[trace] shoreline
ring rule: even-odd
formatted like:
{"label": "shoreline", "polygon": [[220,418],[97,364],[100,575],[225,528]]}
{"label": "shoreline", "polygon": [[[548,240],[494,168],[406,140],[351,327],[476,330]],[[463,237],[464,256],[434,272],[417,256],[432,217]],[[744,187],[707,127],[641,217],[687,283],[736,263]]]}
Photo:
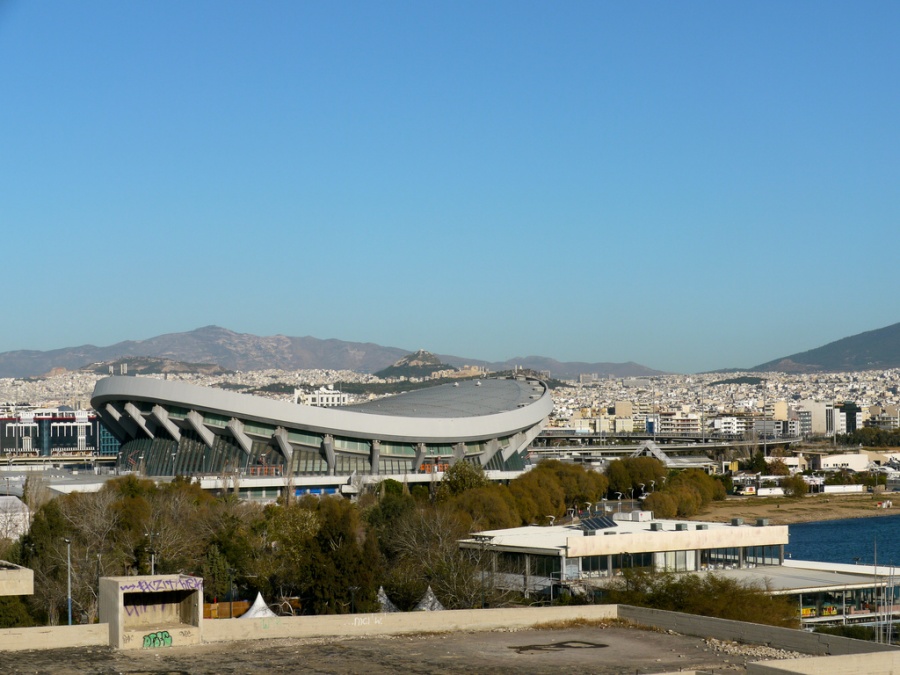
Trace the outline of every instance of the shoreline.
{"label": "shoreline", "polygon": [[[687,519],[696,521],[729,522],[733,518],[742,518],[751,523],[760,518],[767,518],[772,525],[788,525],[801,523],[900,515],[900,493],[895,493],[829,494],[806,495],[800,499],[781,497],[728,497],[725,501],[711,503],[705,511]],[[891,508],[877,508],[877,503],[894,501]]]}

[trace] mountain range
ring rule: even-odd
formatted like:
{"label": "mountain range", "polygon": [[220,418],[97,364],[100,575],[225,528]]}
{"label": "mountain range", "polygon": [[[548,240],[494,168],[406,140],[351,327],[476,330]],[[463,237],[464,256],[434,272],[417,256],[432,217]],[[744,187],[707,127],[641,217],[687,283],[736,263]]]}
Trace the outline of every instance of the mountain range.
{"label": "mountain range", "polygon": [[865,332],[838,340],[817,348],[764,363],[750,370],[759,372],[777,372],[796,373],[819,372],[844,372],[900,368],[900,322],[886,327]]}
{"label": "mountain range", "polygon": [[[0,378],[37,377],[59,369],[73,370],[92,369],[127,358],[141,357],[245,371],[269,369],[295,370],[310,369],[352,370],[357,372],[374,373],[390,367],[410,355],[410,350],[367,343],[280,335],[264,337],[231,331],[217,326],[207,326],[188,332],[165,334],[145,340],[127,341],[104,347],[88,345],[46,351],[22,350],[0,353]],[[893,325],[841,339],[818,348],[773,360],[750,369],[757,372],[840,372],[900,368],[900,322]],[[665,374],[634,362],[618,363],[562,362],[542,356],[516,357],[499,363],[449,355],[436,355],[441,363],[457,367],[480,366],[492,371],[505,371],[520,367],[540,372],[547,371],[556,379],[574,379],[583,374],[596,374],[600,377],[645,377]]]}
{"label": "mountain range", "polygon": [[[315,369],[350,370],[366,373],[373,373],[391,366],[410,354],[410,350],[373,344],[309,337],[270,336],[266,337],[234,332],[218,326],[208,326],[187,332],[167,334],[140,341],[126,341],[104,347],[89,345],[45,351],[21,350],[0,353],[0,378],[37,377],[61,368],[69,370],[96,369],[98,363],[111,363],[127,357],[143,357],[198,364],[216,365],[226,369],[244,371],[271,369],[292,370]],[[457,367],[465,365],[482,366],[492,371],[510,370],[515,366],[540,371],[550,371],[553,377],[562,379],[577,378],[581,373],[618,377],[650,376],[664,373],[635,363],[566,363],[543,357],[519,357],[502,362],[493,362],[447,355],[437,355],[442,362]]]}

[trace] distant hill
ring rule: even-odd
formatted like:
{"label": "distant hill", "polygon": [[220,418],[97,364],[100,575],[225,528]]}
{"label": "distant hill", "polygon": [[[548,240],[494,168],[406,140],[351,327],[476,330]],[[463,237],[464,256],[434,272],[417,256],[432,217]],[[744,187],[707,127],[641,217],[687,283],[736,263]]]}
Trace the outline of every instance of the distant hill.
{"label": "distant hill", "polygon": [[218,375],[227,374],[227,370],[216,364],[202,363],[187,363],[168,359],[148,357],[124,357],[111,362],[93,364],[81,370],[88,370],[100,375],[111,373],[118,374],[124,372],[130,375],[142,374],[195,373],[200,373],[208,375]]}
{"label": "distant hill", "polygon": [[560,362],[554,359],[540,356],[517,357],[506,361],[498,362],[480,361],[445,355],[439,357],[448,364],[458,367],[465,365],[482,366],[493,372],[514,370],[517,366],[520,369],[528,369],[539,373],[549,371],[553,378],[561,380],[571,380],[576,379],[581,375],[597,374],[600,378],[647,377],[665,375],[664,371],[655,370],[633,362],[619,363],[600,362],[596,363],[576,362]]}
{"label": "distant hill", "polygon": [[[234,332],[217,326],[208,326],[187,332],[166,334],[145,340],[127,341],[104,347],[89,345],[46,351],[23,350],[0,353],[0,378],[36,377],[60,368],[71,370],[90,369],[102,364],[108,369],[109,364],[125,358],[143,357],[192,364],[214,364],[227,370],[242,371],[273,369],[291,370],[312,369],[350,370],[365,373],[375,373],[391,366],[409,354],[410,350],[364,343],[309,337],[292,337],[281,335],[265,337]],[[482,366],[491,371],[507,371],[517,366],[537,371],[550,371],[552,377],[559,379],[575,379],[581,374],[596,374],[601,377],[632,377],[660,375],[664,373],[633,363],[564,363],[546,357],[532,356],[500,362],[489,362],[463,357],[439,355],[435,359],[456,368],[465,365]]]}
{"label": "distant hill", "polygon": [[238,333],[216,326],[209,326],[188,332],[167,334],[141,341],[126,341],[102,348],[91,345],[46,351],[16,351],[0,353],[0,377],[28,377],[40,375],[60,367],[75,371],[99,363],[113,362],[124,357],[150,357],[190,363],[215,364],[228,370],[301,369],[346,369],[362,372],[373,372],[391,364],[410,351],[402,349],[383,347],[369,343],[359,343],[303,337],[272,336],[266,337]]}
{"label": "distant hill", "polygon": [[407,355],[390,366],[375,373],[375,375],[382,378],[412,377],[425,378],[438,371],[451,370],[457,370],[452,366],[444,363],[435,355],[424,350],[418,350],[417,352]]}
{"label": "distant hill", "polygon": [[887,327],[866,332],[832,342],[821,347],[771,361],[755,367],[749,370],[760,372],[779,372],[794,373],[817,372],[841,372],[900,368],[900,322]]}

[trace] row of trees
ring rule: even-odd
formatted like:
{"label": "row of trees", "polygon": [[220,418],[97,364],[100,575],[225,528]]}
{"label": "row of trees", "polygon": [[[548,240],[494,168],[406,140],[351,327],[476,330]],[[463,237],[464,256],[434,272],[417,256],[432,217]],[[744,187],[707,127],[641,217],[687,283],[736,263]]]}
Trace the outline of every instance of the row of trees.
{"label": "row of trees", "polygon": [[900,446],[900,429],[889,430],[872,427],[865,427],[856,430],[849,434],[839,436],[837,440],[841,443],[848,446],[885,447],[896,447]]}
{"label": "row of trees", "polygon": [[661,461],[651,457],[637,457],[611,461],[607,470],[611,491],[618,495],[637,495],[644,500],[644,508],[653,512],[659,518],[690,517],[696,515],[713,500],[724,500],[727,490],[724,481],[711,476],[699,469],[689,469],[669,474]]}
{"label": "row of trees", "polygon": [[340,613],[378,610],[377,593],[381,585],[399,609],[411,609],[430,586],[447,608],[468,608],[514,601],[510,593],[482,586],[479,571],[490,568],[485,551],[461,550],[457,542],[476,531],[550,522],[548,517],[561,518],[623,492],[653,486],[644,503],[660,517],[686,516],[724,494],[723,484],[699,470],[668,474],[656,459],[638,458],[611,462],[608,476],[576,465],[547,460],[506,485],[488,483],[481,469],[460,461],[449,469],[437,490],[385,480],[354,503],[339,497],[287,499],[265,506],[226,494],[215,498],[184,478],[164,485],[130,476],[110,481],[97,493],[77,493],[49,500],[37,483],[29,482],[25,496],[34,509],[30,532],[6,552],[6,558],[35,570],[35,594],[29,598],[0,602],[0,624],[59,623],[66,611],[67,551],[70,547],[74,616],[79,623],[96,621],[98,613],[98,577],[156,573],[202,575],[206,600],[228,600],[235,588],[241,597],[252,597],[258,590],[268,599],[309,614]]}
{"label": "row of trees", "polygon": [[[70,551],[75,620],[90,622],[98,617],[98,579],[103,576],[157,573],[180,573],[202,576],[207,601],[228,599],[234,587],[243,595],[261,591],[268,598],[297,598],[304,613],[340,613],[349,611],[352,600],[360,611],[377,609],[377,587],[384,585],[400,608],[411,608],[430,584],[446,607],[473,607],[479,603],[481,589],[472,580],[480,562],[459,552],[458,540],[477,530],[548,522],[547,516],[562,517],[569,508],[600,499],[608,489],[604,475],[557,462],[546,462],[506,485],[490,484],[478,468],[460,462],[448,472],[435,495],[424,486],[409,490],[398,482],[385,481],[376,493],[364,495],[356,504],[341,498],[290,499],[266,506],[237,499],[235,495],[211,496],[183,477],[164,485],[130,476],[110,481],[97,493],[76,493],[49,499],[38,481],[27,484],[26,497],[34,512],[28,535],[5,551],[6,558],[35,570],[35,594],[28,599],[28,612],[37,623],[58,623],[65,614],[67,601],[67,555]],[[20,605],[0,613],[12,616],[6,623],[22,623]]]}

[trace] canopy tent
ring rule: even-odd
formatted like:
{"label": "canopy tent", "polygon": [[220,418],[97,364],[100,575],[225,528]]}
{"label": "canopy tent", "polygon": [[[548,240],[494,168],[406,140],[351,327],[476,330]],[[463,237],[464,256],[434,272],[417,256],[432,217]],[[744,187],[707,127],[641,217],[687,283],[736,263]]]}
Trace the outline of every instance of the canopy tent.
{"label": "canopy tent", "polygon": [[261,594],[258,592],[257,597],[249,609],[239,617],[240,619],[261,618],[276,617],[277,615],[268,607]]}
{"label": "canopy tent", "polygon": [[414,609],[414,611],[440,611],[445,609],[433,592],[430,586],[428,586],[426,593],[418,603]]}
{"label": "canopy tent", "polygon": [[380,607],[380,611],[384,613],[390,613],[399,612],[399,610],[393,602],[387,596],[383,586],[380,586],[377,597]]}

